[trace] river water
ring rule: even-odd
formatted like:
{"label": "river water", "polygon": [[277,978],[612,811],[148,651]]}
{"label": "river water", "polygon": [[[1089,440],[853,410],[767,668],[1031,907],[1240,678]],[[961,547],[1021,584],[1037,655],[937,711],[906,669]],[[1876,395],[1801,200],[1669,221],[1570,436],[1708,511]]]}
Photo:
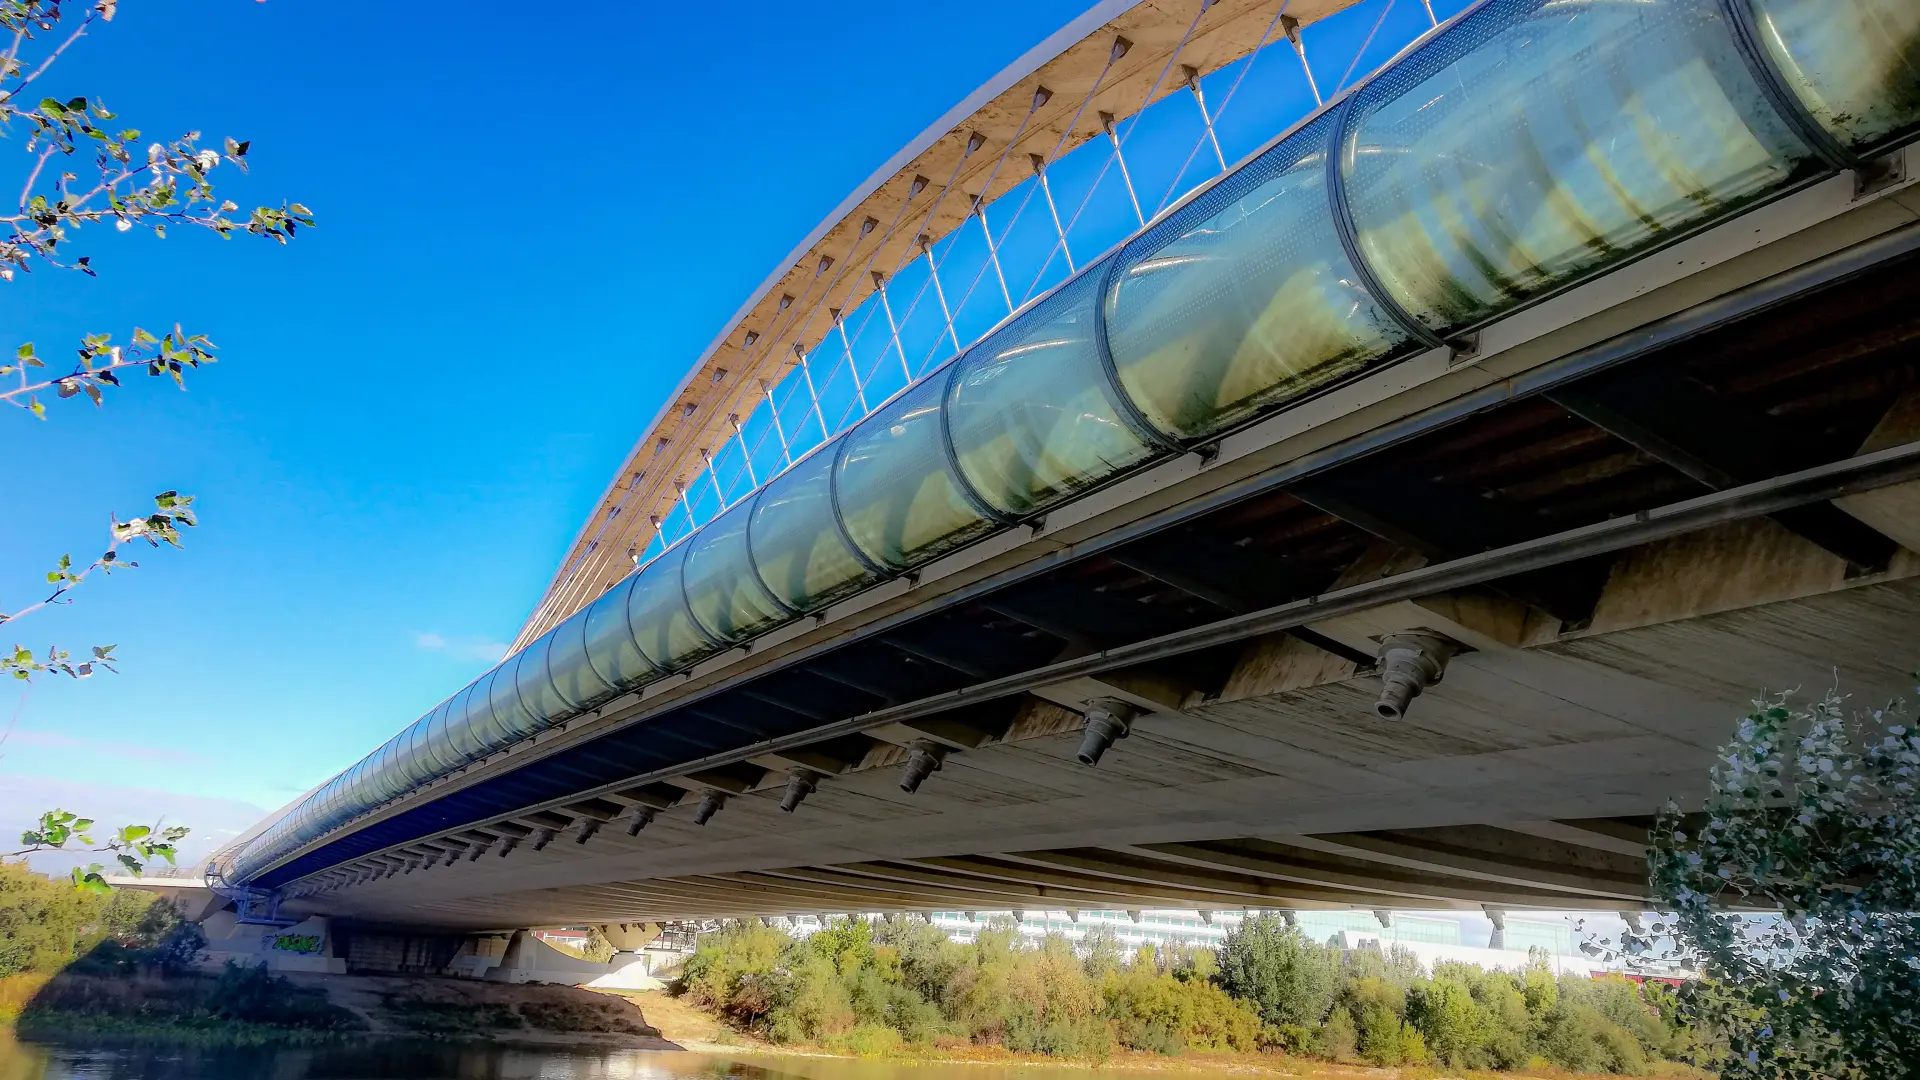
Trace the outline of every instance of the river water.
{"label": "river water", "polygon": [[227,1050],[186,1050],[175,1048],[82,1048],[13,1042],[0,1032],[0,1080],[426,1080],[902,1080],[1060,1080],[1062,1073],[1055,1068],[874,1061],[828,1058],[734,1056],[684,1051],[564,1051],[389,1043],[310,1049]]}

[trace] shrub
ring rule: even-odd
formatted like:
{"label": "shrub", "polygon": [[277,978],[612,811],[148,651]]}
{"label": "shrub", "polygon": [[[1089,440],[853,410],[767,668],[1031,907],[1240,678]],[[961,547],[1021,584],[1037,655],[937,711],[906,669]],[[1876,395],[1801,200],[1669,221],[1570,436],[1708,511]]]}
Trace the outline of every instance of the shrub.
{"label": "shrub", "polygon": [[853,1054],[863,1058],[885,1057],[897,1052],[903,1044],[901,1034],[891,1027],[881,1024],[861,1024],[828,1041],[828,1045],[833,1049]]}
{"label": "shrub", "polygon": [[206,995],[205,1007],[210,1014],[222,1019],[284,1027],[329,1031],[349,1030],[363,1025],[355,1014],[330,1002],[323,992],[295,986],[285,978],[273,975],[263,967],[244,967],[229,961]]}
{"label": "shrub", "polygon": [[1228,934],[1220,949],[1215,982],[1228,994],[1253,1003],[1267,1024],[1317,1026],[1327,1015],[1339,986],[1340,958],[1337,950],[1311,942],[1276,916],[1264,914],[1247,920]]}
{"label": "shrub", "polygon": [[1320,1032],[1325,1054],[1334,1060],[1344,1062],[1356,1059],[1359,1054],[1359,1032],[1351,1012],[1345,1004],[1333,1008]]}

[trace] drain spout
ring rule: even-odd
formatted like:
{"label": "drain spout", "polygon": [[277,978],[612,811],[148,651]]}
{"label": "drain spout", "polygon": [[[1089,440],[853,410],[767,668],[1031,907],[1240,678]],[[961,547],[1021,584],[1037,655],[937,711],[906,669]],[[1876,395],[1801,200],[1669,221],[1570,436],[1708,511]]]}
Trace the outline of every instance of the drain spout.
{"label": "drain spout", "polygon": [[651,808],[639,805],[635,805],[628,814],[626,830],[628,836],[635,836],[654,820],[654,812]]}
{"label": "drain spout", "polygon": [[717,812],[726,804],[728,797],[725,793],[714,789],[708,789],[703,794],[694,816],[694,823],[703,826],[708,823]]}
{"label": "drain spout", "polygon": [[1095,766],[1114,742],[1130,734],[1131,722],[1141,711],[1129,703],[1109,698],[1102,698],[1090,701],[1085,714],[1085,724],[1083,738],[1076,755],[1079,762],[1087,767]]}
{"label": "drain spout", "polygon": [[1427,633],[1394,634],[1383,639],[1379,653],[1382,678],[1382,693],[1375,706],[1376,713],[1385,720],[1401,720],[1412,700],[1430,686],[1442,680],[1449,660],[1458,650],[1457,644],[1443,637]]}
{"label": "drain spout", "polygon": [[812,794],[817,788],[821,775],[810,770],[797,768],[790,771],[787,785],[780,807],[785,812],[792,813],[808,795]]}
{"label": "drain spout", "polygon": [[948,747],[924,740],[917,740],[910,748],[910,755],[901,772],[899,786],[905,792],[914,793],[926,778],[942,768],[942,763],[948,752]]}

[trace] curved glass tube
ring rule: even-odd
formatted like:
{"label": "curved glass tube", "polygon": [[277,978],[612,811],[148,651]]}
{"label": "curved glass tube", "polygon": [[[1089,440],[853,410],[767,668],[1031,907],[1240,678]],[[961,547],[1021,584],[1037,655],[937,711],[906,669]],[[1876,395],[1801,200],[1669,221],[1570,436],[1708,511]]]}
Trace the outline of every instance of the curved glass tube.
{"label": "curved glass tube", "polygon": [[951,369],[942,369],[857,425],[849,434],[837,470],[838,499],[848,533],[871,562],[900,570],[923,562],[980,536],[995,527],[995,522],[975,505],[950,464],[943,422],[943,396]]}
{"label": "curved glass tube", "polygon": [[549,672],[549,657],[553,642],[555,631],[549,631],[520,653],[515,661],[515,684],[521,701],[542,729],[575,711],[569,702],[559,693]]}
{"label": "curved glass tube", "polygon": [[755,570],[749,546],[749,531],[755,500],[749,498],[733,506],[702,527],[689,541],[683,577],[688,605],[696,621],[714,639],[731,645],[788,618],[791,613],[777,602]]}
{"label": "curved glass tube", "polygon": [[956,457],[968,483],[997,511],[1012,516],[1038,511],[1153,456],[1158,450],[1127,423],[1105,371],[1096,336],[1100,269],[1094,267],[964,353],[952,380],[945,412]]}
{"label": "curved glass tube", "polygon": [[1185,441],[1206,437],[1269,408],[1407,352],[1412,336],[1374,300],[1344,252],[1328,206],[1326,157],[1335,117],[1324,115],[1221,181],[1122,250],[1104,296],[1109,347],[1123,389],[1145,418],[1167,436]]}
{"label": "curved glass tube", "polygon": [[838,440],[818,448],[766,486],[754,504],[749,543],[754,565],[768,589],[784,604],[800,613],[815,610],[860,590],[877,579],[845,537],[836,517],[832,488],[832,473],[840,444]]}
{"label": "curved glass tube", "polygon": [[629,689],[661,673],[640,650],[628,623],[627,609],[631,592],[638,582],[639,574],[634,572],[617,583],[587,608],[584,629],[584,646],[589,663],[597,677],[617,691]]}
{"label": "curved glass tube", "polygon": [[1436,332],[1470,325],[1783,188],[1821,166],[1768,103],[1715,0],[1552,0],[1494,0],[1364,87],[1353,100],[1340,160],[1361,254],[1400,307]]}
{"label": "curved glass tube", "polygon": [[553,641],[548,654],[547,667],[557,692],[575,711],[589,709],[615,696],[615,688],[599,676],[589,661],[585,635],[588,612],[584,609],[567,618],[553,633]]}
{"label": "curved glass tube", "polygon": [[1760,42],[1789,86],[1814,118],[1844,145],[1857,152],[1867,152],[1902,140],[1920,130],[1920,4],[1912,0],[1751,0]]}
{"label": "curved glass tube", "polygon": [[626,615],[628,628],[641,651],[656,669],[665,672],[678,670],[719,649],[695,624],[688,607],[682,582],[682,571],[691,543],[683,542],[670,549],[641,570],[628,600]]}

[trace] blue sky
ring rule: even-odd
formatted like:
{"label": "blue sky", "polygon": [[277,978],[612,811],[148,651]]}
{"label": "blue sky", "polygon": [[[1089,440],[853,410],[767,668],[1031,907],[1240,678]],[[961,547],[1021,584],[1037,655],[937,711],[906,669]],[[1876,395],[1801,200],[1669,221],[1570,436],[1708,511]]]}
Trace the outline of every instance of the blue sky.
{"label": "blue sky", "polygon": [[250,177],[223,165],[214,176],[242,206],[298,199],[321,221],[289,247],[179,232],[165,241],[87,229],[72,247],[92,256],[98,280],[44,268],[0,288],[7,347],[24,340],[59,358],[82,333],[181,324],[216,340],[223,359],[179,391],[136,378],[101,411],[69,401],[45,422],[0,413],[0,610],[21,607],[58,554],[96,555],[109,513],[132,514],[167,487],[195,494],[204,522],[181,551],[142,552],[140,569],[86,582],[71,605],[6,628],[4,644],[118,644],[121,674],[0,689],[0,826],[52,801],[127,811],[147,805],[215,833],[244,824],[340,769],[486,667],[519,626],[614,469],[698,351],[794,243],[891,153],[980,83],[1082,10],[1087,0],[978,0],[961,20],[940,5],[739,2],[721,5],[196,0],[124,4],[116,21],[76,47],[45,81],[47,94],[100,96],[151,139],[192,129],[253,140]]}

